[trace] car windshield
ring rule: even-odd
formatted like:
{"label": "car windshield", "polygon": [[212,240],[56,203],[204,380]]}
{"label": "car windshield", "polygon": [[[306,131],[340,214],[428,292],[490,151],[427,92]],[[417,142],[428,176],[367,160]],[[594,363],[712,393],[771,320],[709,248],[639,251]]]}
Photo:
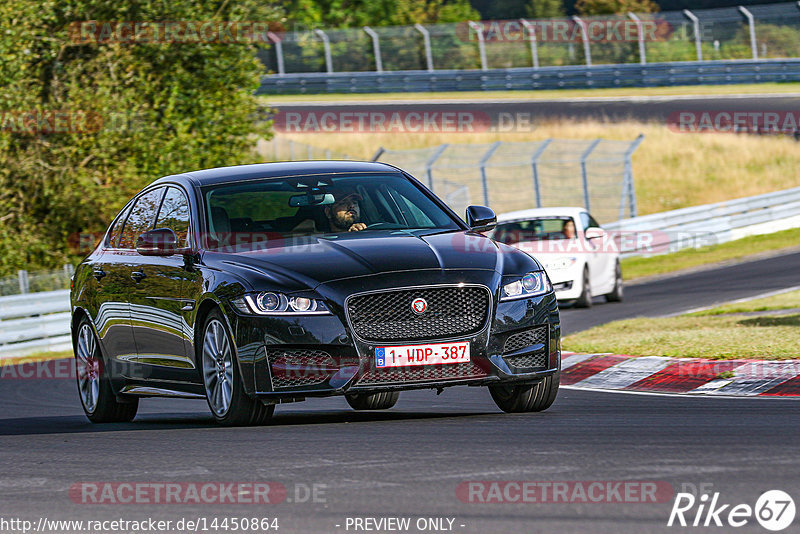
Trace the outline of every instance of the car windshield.
{"label": "car windshield", "polygon": [[202,190],[208,224],[207,245],[210,249],[233,248],[234,250],[247,249],[254,243],[277,243],[302,242],[304,238],[322,236],[334,239],[345,233],[363,232],[367,235],[375,231],[416,232],[444,231],[461,229],[456,220],[409,180],[396,174],[338,175],[259,180],[220,184],[206,187]]}
{"label": "car windshield", "polygon": [[496,241],[511,245],[524,242],[559,239],[570,239],[575,237],[575,227],[574,220],[568,216],[553,216],[547,217],[533,218],[526,220],[501,223],[497,224],[492,236]]}

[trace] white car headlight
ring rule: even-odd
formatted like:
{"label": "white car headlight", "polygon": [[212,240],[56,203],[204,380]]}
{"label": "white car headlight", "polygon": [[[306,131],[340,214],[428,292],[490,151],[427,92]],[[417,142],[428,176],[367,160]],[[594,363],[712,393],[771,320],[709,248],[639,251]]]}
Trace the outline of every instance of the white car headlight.
{"label": "white car headlight", "polygon": [[518,279],[506,284],[502,287],[500,300],[505,301],[536,296],[548,293],[553,289],[548,278],[544,271],[537,271],[525,275]]}
{"label": "white car headlight", "polygon": [[244,314],[267,315],[326,315],[331,313],[325,304],[320,300],[304,297],[292,297],[276,292],[262,292],[255,294],[248,294],[230,301],[238,311]]}

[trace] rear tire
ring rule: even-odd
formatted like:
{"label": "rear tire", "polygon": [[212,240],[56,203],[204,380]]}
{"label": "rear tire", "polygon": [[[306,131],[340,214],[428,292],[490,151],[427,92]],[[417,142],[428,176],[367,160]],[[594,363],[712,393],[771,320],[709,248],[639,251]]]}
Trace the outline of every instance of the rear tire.
{"label": "rear tire", "polygon": [[490,393],[497,406],[506,413],[540,412],[547,409],[553,404],[558,392],[560,381],[560,370],[554,374],[544,378],[536,384],[531,384],[512,386],[489,386]]}
{"label": "rear tire", "polygon": [[132,397],[124,402],[119,401],[112,388],[108,369],[105,365],[99,348],[99,344],[89,321],[84,317],[79,324],[75,341],[76,377],[82,407],[88,419],[93,423],[129,422],[133,420],[138,410],[138,398]]}
{"label": "rear tire", "polygon": [[583,275],[582,290],[580,297],[576,301],[575,306],[581,308],[590,308],[592,305],[592,294],[591,290],[590,281],[589,271],[587,266],[585,266],[583,271]]}
{"label": "rear tire", "polygon": [[347,403],[355,410],[383,410],[392,408],[397,402],[399,398],[399,392],[393,391],[368,394],[351,394],[345,396]]}
{"label": "rear tire", "polygon": [[624,297],[623,282],[620,263],[617,260],[615,270],[615,283],[614,290],[610,293],[606,295],[606,300],[609,302],[621,302]]}
{"label": "rear tire", "polygon": [[243,381],[239,370],[235,347],[226,322],[220,310],[214,310],[206,317],[201,341],[198,345],[198,359],[209,407],[217,423],[228,426],[262,425],[272,417],[275,405],[266,405],[248,396],[244,388]]}

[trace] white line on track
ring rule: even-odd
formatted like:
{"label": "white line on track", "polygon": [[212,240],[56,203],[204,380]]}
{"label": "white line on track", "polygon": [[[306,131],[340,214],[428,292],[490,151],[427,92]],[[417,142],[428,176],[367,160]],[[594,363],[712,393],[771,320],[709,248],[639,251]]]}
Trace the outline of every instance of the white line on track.
{"label": "white line on track", "polygon": [[560,389],[580,391],[588,391],[602,393],[611,393],[637,395],[650,396],[663,396],[681,398],[727,399],[790,399],[798,402],[800,398],[788,396],[743,396],[723,395],[719,394],[715,395],[687,394],[625,390],[615,390],[596,388],[583,387],[572,385],[561,385]]}

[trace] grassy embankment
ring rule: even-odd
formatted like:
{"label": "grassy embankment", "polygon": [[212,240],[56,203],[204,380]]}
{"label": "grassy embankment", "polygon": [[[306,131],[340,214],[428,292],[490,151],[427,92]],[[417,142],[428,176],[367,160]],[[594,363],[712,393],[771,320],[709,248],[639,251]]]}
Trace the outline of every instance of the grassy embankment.
{"label": "grassy embankment", "polygon": [[693,357],[715,359],[738,359],[745,358],[768,359],[797,359],[800,354],[800,291],[793,291],[770,297],[729,304],[703,311],[674,317],[660,318],[640,318],[617,321],[568,336],[563,341],[563,350],[591,353],[601,353],[605,352],[638,356]]}

